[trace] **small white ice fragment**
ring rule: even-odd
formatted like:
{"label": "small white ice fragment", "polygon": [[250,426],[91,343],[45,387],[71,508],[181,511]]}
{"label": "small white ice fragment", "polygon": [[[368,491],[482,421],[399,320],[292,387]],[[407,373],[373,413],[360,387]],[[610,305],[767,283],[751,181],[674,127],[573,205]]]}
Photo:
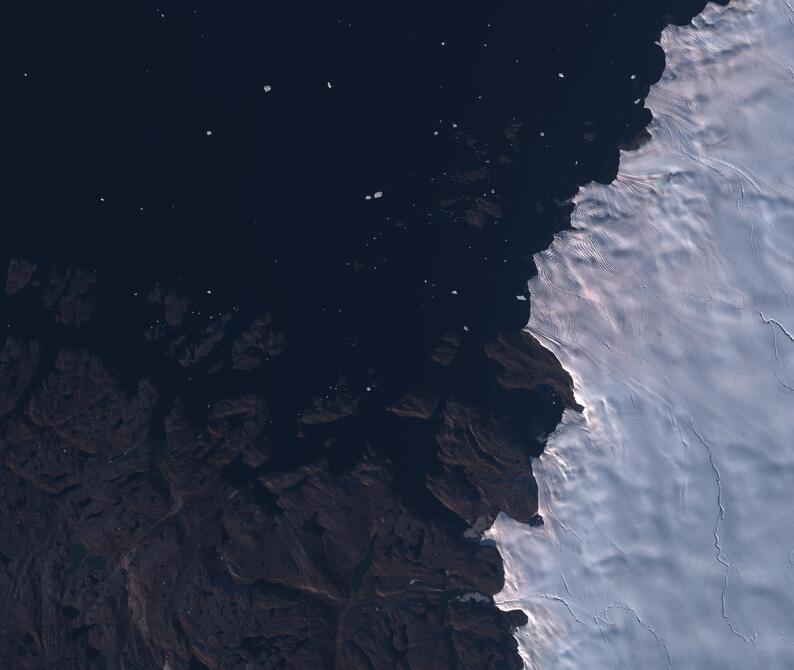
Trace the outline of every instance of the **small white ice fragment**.
{"label": "small white ice fragment", "polygon": [[365,195],[365,200],[371,200],[372,198],[372,196],[368,194],[369,195]]}
{"label": "small white ice fragment", "polygon": [[382,191],[378,191],[374,193],[373,196],[376,199],[378,199],[383,197],[383,193]]}
{"label": "small white ice fragment", "polygon": [[558,72],[558,76],[559,78],[563,78],[565,77],[564,73],[560,72],[559,74]]}
{"label": "small white ice fragment", "polygon": [[465,325],[463,326],[463,330],[467,332],[469,331],[469,327]]}
{"label": "small white ice fragment", "polygon": [[451,292],[452,295],[458,295],[458,291],[454,289]]}
{"label": "small white ice fragment", "polygon": [[523,295],[516,295],[516,299],[520,301],[526,301],[526,297]]}
{"label": "small white ice fragment", "polygon": [[207,130],[206,132],[206,136],[210,136],[214,133],[210,130]]}
{"label": "small white ice fragment", "polygon": [[329,81],[327,81],[326,84],[328,89],[332,89],[332,83]]}
{"label": "small white ice fragment", "polygon": [[264,85],[263,88],[264,92],[268,93],[272,91],[272,86],[270,85]]}

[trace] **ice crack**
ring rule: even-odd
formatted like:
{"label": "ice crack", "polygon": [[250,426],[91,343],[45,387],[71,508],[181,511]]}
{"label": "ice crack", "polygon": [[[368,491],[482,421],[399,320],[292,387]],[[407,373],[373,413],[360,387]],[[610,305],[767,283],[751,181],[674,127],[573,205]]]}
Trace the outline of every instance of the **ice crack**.
{"label": "ice crack", "polygon": [[780,322],[773,318],[766,318],[763,313],[759,311],[761,318],[766,324],[770,325],[775,324],[781,331],[790,341],[794,342],[794,337]]}
{"label": "ice crack", "polygon": [[[781,323],[774,319],[768,319],[764,316],[763,312],[759,312],[762,320],[772,329],[774,351],[776,360],[779,366],[781,361],[777,343],[777,337],[775,327],[776,325],[784,335],[794,343],[794,338]],[[776,369],[775,376],[781,385],[788,390],[794,392],[794,387],[793,387],[782,380]]]}
{"label": "ice crack", "polygon": [[725,508],[723,502],[722,478],[716,463],[714,451],[690,421],[690,427],[706,451],[711,467],[714,472],[717,489],[717,497],[718,511],[713,530],[714,538],[714,545],[717,551],[716,558],[725,568],[721,598],[721,616],[733,634],[741,639],[746,643],[755,646],[756,644],[754,639],[743,634],[736,629],[727,614],[727,598],[728,578],[731,568],[721,546],[719,531],[720,523],[725,519]]}
{"label": "ice crack", "polygon": [[667,666],[668,670],[672,670],[672,660],[670,652],[666,642],[651,626],[646,623],[632,607],[624,604],[617,604],[613,603],[608,605],[604,612],[605,620],[608,615],[609,610],[614,609],[618,609],[629,612],[634,616],[639,624],[654,637],[657,642],[663,647],[667,658]]}
{"label": "ice crack", "polygon": [[540,593],[542,594],[534,594],[529,597],[536,598],[541,598],[560,603],[567,609],[569,613],[576,622],[582,625],[587,625],[586,623],[577,617],[577,616],[566,599],[554,594]]}

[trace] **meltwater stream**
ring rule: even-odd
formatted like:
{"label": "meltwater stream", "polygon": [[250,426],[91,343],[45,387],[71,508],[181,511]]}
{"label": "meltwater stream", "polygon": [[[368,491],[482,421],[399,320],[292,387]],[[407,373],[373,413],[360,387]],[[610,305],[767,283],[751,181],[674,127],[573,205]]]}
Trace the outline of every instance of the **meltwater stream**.
{"label": "meltwater stream", "polygon": [[506,608],[524,608],[531,623],[517,632],[527,668],[794,668],[794,4],[786,0],[733,0],[727,8],[711,5],[688,27],[666,29],[662,40],[668,67],[646,102],[654,114],[651,141],[636,152],[622,154],[619,176],[610,186],[590,185],[577,195],[573,230],[559,234],[550,248],[536,257],[539,274],[531,283],[532,315],[528,328],[548,346],[572,374],[584,415],[567,414],[536,466],[545,526],[531,529],[501,516],[490,533],[504,555],[507,581],[497,600]]}

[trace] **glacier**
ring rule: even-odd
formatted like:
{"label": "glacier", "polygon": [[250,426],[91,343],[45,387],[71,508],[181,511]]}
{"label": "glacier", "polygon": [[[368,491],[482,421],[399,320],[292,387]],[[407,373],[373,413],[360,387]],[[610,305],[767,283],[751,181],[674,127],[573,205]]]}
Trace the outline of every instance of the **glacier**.
{"label": "glacier", "polygon": [[654,115],[648,143],[622,155],[618,177],[609,185],[587,184],[575,197],[571,229],[558,234],[550,248],[534,257],[539,272],[529,285],[532,312],[527,328],[550,349],[572,375],[582,415],[568,411],[535,466],[545,526],[533,529],[501,515],[488,534],[503,555],[507,583],[495,600],[501,608],[525,610],[531,622],[516,632],[526,668],[794,668],[794,200],[794,9],[788,0],[734,0],[726,7],[711,4],[688,26],[667,28],[661,37],[667,67],[645,102]]}

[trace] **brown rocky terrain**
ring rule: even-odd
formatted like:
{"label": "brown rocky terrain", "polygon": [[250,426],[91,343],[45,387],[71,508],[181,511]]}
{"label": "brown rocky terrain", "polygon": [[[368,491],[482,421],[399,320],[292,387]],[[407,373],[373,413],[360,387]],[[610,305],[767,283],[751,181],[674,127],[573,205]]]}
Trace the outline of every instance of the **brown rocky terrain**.
{"label": "brown rocky terrain", "polygon": [[[395,474],[388,458],[369,446],[352,467],[339,471],[321,457],[292,468],[270,471],[269,403],[266,395],[229,396],[211,402],[200,424],[189,416],[179,396],[164,404],[156,383],[144,378],[126,386],[101,356],[69,346],[46,350],[34,339],[8,338],[0,356],[0,450],[2,473],[2,655],[16,667],[225,668],[394,667],[401,668],[520,667],[510,629],[527,621],[523,613],[495,610],[491,597],[503,587],[501,560],[495,547],[462,536],[465,526],[487,527],[500,510],[529,522],[538,508],[526,437],[511,427],[509,418],[454,398],[409,392],[388,409],[402,421],[423,423],[435,436],[443,469],[427,478],[427,490],[453,514],[428,516],[408,507],[394,488]],[[530,335],[497,337],[485,350],[501,366],[500,383],[506,389],[560,388],[559,401],[570,404],[569,378]],[[230,348],[229,367],[240,367],[241,351],[277,353],[285,345],[270,317],[256,317],[236,340],[218,330],[214,344]],[[32,294],[50,294],[52,272],[20,259],[9,264],[8,293],[39,302]],[[295,421],[296,428],[344,421],[356,411],[356,398],[344,393],[315,400]],[[62,314],[83,314],[91,293],[65,289],[38,304],[53,323],[63,323]],[[56,276],[80,278],[86,273],[71,269]],[[175,300],[161,299],[167,311]]]}

